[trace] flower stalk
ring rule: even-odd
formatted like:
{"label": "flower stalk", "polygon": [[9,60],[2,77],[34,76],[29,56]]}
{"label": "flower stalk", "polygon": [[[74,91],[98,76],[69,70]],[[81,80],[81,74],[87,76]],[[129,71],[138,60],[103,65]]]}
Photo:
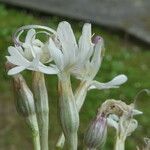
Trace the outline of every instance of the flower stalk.
{"label": "flower stalk", "polygon": [[39,126],[40,136],[41,150],[48,150],[48,138],[49,122],[49,109],[48,96],[46,87],[45,82],[44,74],[39,72],[33,72],[33,88],[36,104],[37,117]]}
{"label": "flower stalk", "polygon": [[[84,104],[84,103],[87,93],[89,85],[90,82],[86,81],[81,81],[81,82],[75,92],[74,95],[76,103],[76,106],[79,113],[81,109],[83,104]],[[56,147],[61,148],[59,149],[63,149],[65,141],[65,137],[63,133],[62,132],[57,142]]]}
{"label": "flower stalk", "polygon": [[125,140],[117,136],[117,137],[115,145],[115,150],[124,150],[125,148]]}
{"label": "flower stalk", "polygon": [[75,99],[72,90],[70,79],[70,75],[68,74],[59,75],[58,91],[59,93],[59,105],[60,117],[62,129],[66,140],[67,150],[77,150],[78,139],[77,134],[78,129],[79,125],[79,116],[75,101]]}

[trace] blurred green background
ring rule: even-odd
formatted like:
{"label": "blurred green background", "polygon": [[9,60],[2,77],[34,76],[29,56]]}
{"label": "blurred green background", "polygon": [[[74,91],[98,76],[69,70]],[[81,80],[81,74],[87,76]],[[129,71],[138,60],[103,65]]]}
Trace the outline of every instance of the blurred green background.
{"label": "blurred green background", "polygon": [[[80,114],[80,125],[79,134],[80,144],[78,149],[81,150],[82,148],[82,141],[84,134],[84,132],[90,121],[95,115],[97,109],[101,103],[110,98],[119,99],[123,100],[127,103],[131,103],[136,95],[141,89],[150,88],[150,81],[149,83],[150,75],[150,48],[149,48],[138,43],[138,41],[134,41],[126,35],[115,33],[96,25],[93,25],[93,33],[99,34],[104,38],[105,42],[106,51],[104,60],[97,76],[96,75],[96,80],[103,82],[108,81],[118,74],[125,74],[128,76],[128,80],[126,84],[122,85],[119,89],[114,89],[102,91],[94,90],[90,91],[87,96],[84,106]],[[11,84],[11,77],[8,77],[6,72],[4,66],[6,60],[5,56],[8,55],[7,49],[9,45],[13,45],[12,40],[12,33],[19,27],[23,25],[30,24],[37,24],[46,25],[56,29],[57,26],[60,21],[65,20],[69,21],[71,24],[77,37],[80,36],[82,27],[84,23],[80,21],[74,21],[66,18],[62,18],[54,16],[45,16],[36,12],[27,12],[29,11],[4,6],[0,4],[0,150],[32,150],[32,141],[29,130],[25,123],[24,119],[20,117],[17,113],[15,109],[14,103],[13,90]],[[141,145],[143,141],[143,137],[150,137],[150,99],[147,95],[143,93],[139,97],[137,105],[138,109],[144,112],[144,115],[139,116],[135,117],[139,120],[139,126],[135,132],[128,139],[126,145],[126,150],[132,150],[136,149],[136,145]],[[58,118],[57,111],[57,78],[54,76],[46,76],[46,82],[49,94],[50,114],[50,121],[49,140],[50,150],[53,150],[60,132],[61,131]],[[108,139],[104,149],[109,150],[113,148],[115,136],[114,131],[110,129],[108,135],[109,139]],[[31,77],[30,73],[28,71],[24,73],[28,81],[30,81]],[[74,87],[77,85],[73,80]]]}

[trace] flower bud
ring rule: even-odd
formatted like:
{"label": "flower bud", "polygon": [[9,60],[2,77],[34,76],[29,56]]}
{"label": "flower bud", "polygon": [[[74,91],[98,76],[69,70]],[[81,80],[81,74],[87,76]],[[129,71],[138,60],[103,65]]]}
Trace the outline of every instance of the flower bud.
{"label": "flower bud", "polygon": [[35,114],[35,109],[33,95],[32,93],[26,84],[26,83],[22,76],[21,75],[18,75],[14,76],[14,81],[13,79],[14,86],[15,96],[16,94],[15,100],[16,104],[16,108],[19,114],[25,117],[27,117],[31,115]]}
{"label": "flower bud", "polygon": [[105,143],[107,135],[107,120],[105,116],[103,115],[105,114],[100,113],[102,114],[98,114],[96,117],[96,119],[94,119],[88,128],[85,134],[85,136],[84,141],[86,146],[90,149],[95,149],[103,147],[103,146]]}

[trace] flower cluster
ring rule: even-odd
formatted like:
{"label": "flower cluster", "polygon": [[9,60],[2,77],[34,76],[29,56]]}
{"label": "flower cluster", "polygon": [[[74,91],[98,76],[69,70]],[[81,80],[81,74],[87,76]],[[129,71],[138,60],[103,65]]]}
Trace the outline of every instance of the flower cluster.
{"label": "flower cluster", "polygon": [[[81,35],[78,41],[76,39],[72,29],[69,23],[64,21],[60,22],[56,30],[52,29],[53,28],[37,25],[32,25],[24,26],[18,29],[13,36],[14,46],[8,47],[9,56],[6,56],[7,62],[11,67],[8,68],[8,75],[12,75],[15,85],[19,85],[19,91],[17,86],[14,87],[19,99],[17,107],[20,113],[22,113],[29,125],[36,129],[37,134],[33,136],[34,140],[35,150],[48,150],[48,139],[49,117],[49,109],[47,89],[45,82],[44,73],[49,75],[54,74],[58,76],[58,84],[59,104],[58,109],[62,131],[61,135],[57,142],[56,146],[62,149],[65,142],[68,150],[77,150],[78,142],[78,136],[77,136],[79,124],[79,113],[86,99],[87,92],[92,89],[96,89],[100,90],[104,89],[117,88],[128,80],[124,74],[121,74],[115,77],[110,81],[104,83],[94,80],[95,77],[100,69],[104,54],[105,49],[104,45],[104,41],[102,37],[98,35],[93,35],[91,29],[91,24],[88,23],[84,24]],[[117,137],[115,149],[118,150],[124,150],[124,143],[127,137],[136,129],[138,125],[137,121],[132,116],[140,114],[143,112],[136,110],[134,104],[129,105],[119,100],[108,99],[104,102],[98,110],[98,112],[95,118],[91,123],[86,131],[84,141],[87,149],[101,149],[106,141],[107,133],[107,128],[111,127],[115,128]],[[21,73],[23,70],[31,70],[33,75],[32,82],[32,91],[27,85]],[[70,77],[72,76],[80,82],[78,86],[74,91],[72,87]],[[49,38],[45,41],[43,41],[38,38],[37,34],[43,34]],[[25,39],[21,41],[23,34],[27,30]]]}

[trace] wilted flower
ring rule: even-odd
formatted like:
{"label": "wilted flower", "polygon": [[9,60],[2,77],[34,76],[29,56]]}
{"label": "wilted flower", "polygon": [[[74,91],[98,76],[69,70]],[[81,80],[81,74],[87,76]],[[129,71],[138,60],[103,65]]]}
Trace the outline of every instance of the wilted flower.
{"label": "wilted flower", "polygon": [[32,28],[28,31],[24,42],[17,43],[17,41],[21,41],[19,39],[24,30],[23,29],[26,29],[26,26],[21,28],[22,29],[19,34],[17,37],[14,37],[15,43],[16,41],[15,46],[10,46],[8,49],[10,56],[6,56],[8,61],[16,66],[10,70],[8,72],[9,75],[13,75],[18,73],[26,69],[30,70],[39,71],[48,74],[55,74],[59,71],[53,66],[47,66],[44,64],[46,64],[52,61],[52,59],[48,49],[48,42],[44,43],[40,41],[40,40],[36,38],[36,34],[40,33],[38,32],[37,32]]}
{"label": "wilted flower", "polygon": [[125,103],[121,101],[111,100],[109,100],[104,103],[104,108],[108,114],[108,119],[107,117],[108,125],[115,128],[116,130],[117,139],[116,141],[115,150],[124,150],[125,141],[128,135],[129,137],[133,131],[137,128],[138,124],[138,122],[134,119],[133,118],[134,115],[142,114],[142,112],[138,110],[135,109],[133,104],[128,105]]}

